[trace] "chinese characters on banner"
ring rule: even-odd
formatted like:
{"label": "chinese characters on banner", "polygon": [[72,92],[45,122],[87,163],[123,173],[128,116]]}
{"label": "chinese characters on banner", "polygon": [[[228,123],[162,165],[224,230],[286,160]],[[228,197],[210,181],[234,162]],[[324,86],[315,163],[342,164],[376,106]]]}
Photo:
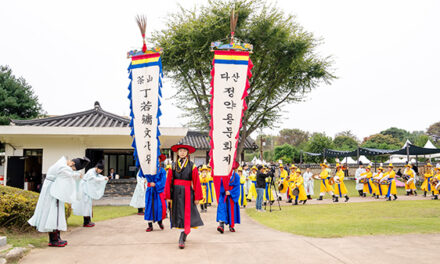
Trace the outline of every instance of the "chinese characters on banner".
{"label": "chinese characters on banner", "polygon": [[236,156],[238,142],[242,116],[247,107],[244,101],[247,94],[247,88],[249,87],[248,78],[252,64],[249,59],[249,52],[225,51],[216,50],[214,56],[214,66],[211,73],[212,77],[211,120],[211,130],[210,134],[211,138],[211,166],[213,171],[214,181],[216,176],[230,177]]}
{"label": "chinese characters on banner", "polygon": [[132,57],[132,62],[130,67],[131,73],[131,112],[134,143],[136,163],[141,169],[142,175],[156,175],[158,167],[158,155],[160,143],[158,139],[159,133],[158,129],[160,112],[159,106],[159,101],[162,72],[161,69],[160,53],[153,53]]}

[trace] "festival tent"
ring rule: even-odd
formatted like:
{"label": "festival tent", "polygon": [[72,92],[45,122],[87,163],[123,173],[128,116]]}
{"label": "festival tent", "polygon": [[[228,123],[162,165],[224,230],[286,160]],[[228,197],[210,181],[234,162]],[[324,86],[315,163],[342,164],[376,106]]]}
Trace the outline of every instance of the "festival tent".
{"label": "festival tent", "polygon": [[[429,149],[437,149],[433,144],[431,141],[432,140],[428,140],[425,145],[424,148]],[[438,158],[440,157],[440,153],[436,153],[438,154],[433,154],[427,155],[424,157],[431,158]]]}
{"label": "festival tent", "polygon": [[357,164],[357,161],[354,160],[350,157],[346,157],[340,162],[343,164]]}
{"label": "festival tent", "polygon": [[367,156],[362,155],[360,156],[359,157],[359,161],[360,161],[364,164],[368,164],[372,162],[366,157]]}

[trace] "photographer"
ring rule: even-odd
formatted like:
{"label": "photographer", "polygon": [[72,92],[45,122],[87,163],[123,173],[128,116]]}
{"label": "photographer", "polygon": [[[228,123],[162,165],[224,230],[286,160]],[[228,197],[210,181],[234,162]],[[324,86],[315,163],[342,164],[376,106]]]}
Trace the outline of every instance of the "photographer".
{"label": "photographer", "polygon": [[266,180],[267,174],[264,173],[264,167],[261,165],[257,166],[258,170],[256,178],[256,188],[257,192],[256,209],[258,211],[263,211],[262,208],[262,203],[265,189],[266,185]]}

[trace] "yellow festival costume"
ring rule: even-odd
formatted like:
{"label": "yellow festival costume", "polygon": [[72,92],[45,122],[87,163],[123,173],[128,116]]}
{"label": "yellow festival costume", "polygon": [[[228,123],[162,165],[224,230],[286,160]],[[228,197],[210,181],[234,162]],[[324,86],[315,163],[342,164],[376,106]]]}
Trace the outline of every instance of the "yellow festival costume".
{"label": "yellow festival costume", "polygon": [[338,184],[335,178],[335,195],[341,197],[344,195],[346,195],[348,193],[344,181],[345,174],[343,170],[341,169],[342,170],[338,170],[335,176],[339,178],[339,182]]}
{"label": "yellow festival costume", "polygon": [[[434,195],[439,195],[439,191],[437,190],[435,185],[431,185],[431,189]],[[436,169],[438,168],[434,169],[436,170],[436,174],[432,177],[438,179],[440,182],[440,169]]]}
{"label": "yellow festival costume", "polygon": [[320,194],[321,196],[327,192],[332,192],[334,191],[332,185],[329,184],[328,180],[330,179],[329,174],[326,168],[325,168],[321,171],[320,176],[321,181],[320,188]]}
{"label": "yellow festival costume", "polygon": [[293,183],[295,179],[296,173],[293,169],[297,167],[291,167],[291,171],[289,175],[289,176],[284,179],[284,186],[287,188],[286,193],[287,199],[289,200],[295,198],[291,195],[292,187]]}
{"label": "yellow festival costume", "polygon": [[245,207],[247,204],[247,199],[245,191],[246,176],[242,174],[240,177],[240,190],[239,205]]}
{"label": "yellow festival costume", "polygon": [[299,193],[298,196],[295,197],[295,200],[305,201],[307,200],[307,196],[306,191],[304,187],[304,180],[299,170],[299,168],[295,174],[294,179],[291,186],[292,186],[290,195],[293,197],[292,191],[297,187],[299,189]]}
{"label": "yellow festival costume", "polygon": [[284,183],[283,184],[283,189],[279,191],[281,192],[279,193],[286,193],[288,188],[287,180],[288,174],[288,173],[284,168],[283,171],[280,171],[280,182]]}
{"label": "yellow festival costume", "polygon": [[388,185],[386,185],[387,187],[387,192],[386,196],[387,198],[391,196],[392,195],[397,195],[397,191],[395,179],[396,177],[396,173],[394,170],[390,170],[392,171],[386,173],[386,177],[388,177]]}
{"label": "yellow festival costume", "polygon": [[429,163],[427,166],[428,168],[425,172],[424,176],[424,180],[421,186],[421,190],[427,192],[432,192],[435,187],[436,186],[432,186],[432,185],[430,182],[433,176],[434,176],[434,172],[431,167]]}
{"label": "yellow festival costume", "polygon": [[381,184],[381,180],[386,176],[386,173],[383,173],[383,168],[382,167],[378,168],[379,172],[372,178],[376,180],[374,182],[376,189],[376,196],[385,196],[387,192],[387,185],[385,184]]}
{"label": "yellow festival costume", "polygon": [[[404,171],[404,174],[408,175],[410,178],[409,180],[405,182],[405,189],[407,192],[411,190],[416,190],[415,181],[415,174],[413,170],[411,165],[404,165],[408,168]],[[409,184],[407,183],[410,179],[412,181]]]}
{"label": "yellow festival costume", "polygon": [[264,201],[270,200],[268,201],[274,201],[273,188],[274,188],[273,185],[270,184],[271,179],[270,177],[266,177],[265,182],[266,180],[266,186],[263,198],[264,198]]}
{"label": "yellow festival costume", "polygon": [[208,180],[207,197],[207,203],[210,204],[214,203],[216,200],[216,194],[214,184],[213,182],[213,178],[210,171],[208,170],[207,176]]}
{"label": "yellow festival costume", "polygon": [[255,199],[257,198],[256,185],[256,176],[257,168],[254,166],[253,166],[249,175],[249,179],[251,182],[249,192],[247,198],[248,199],[250,200]]}
{"label": "yellow festival costume", "polygon": [[204,172],[203,174],[204,168],[202,168],[201,171],[199,178],[200,177],[201,188],[202,186],[203,199],[199,202],[202,204],[206,204],[208,202],[207,200],[208,186],[209,180],[206,173],[205,175]]}
{"label": "yellow festival costume", "polygon": [[363,187],[363,191],[364,193],[375,194],[377,193],[376,187],[372,180],[372,176],[371,168],[369,168],[367,167],[368,170],[364,173],[363,173],[360,175],[365,177],[365,181]]}

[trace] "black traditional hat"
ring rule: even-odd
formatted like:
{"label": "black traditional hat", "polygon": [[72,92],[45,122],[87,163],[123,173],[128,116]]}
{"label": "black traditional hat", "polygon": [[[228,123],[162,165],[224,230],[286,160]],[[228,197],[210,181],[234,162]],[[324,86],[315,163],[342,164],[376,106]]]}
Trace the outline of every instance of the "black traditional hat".
{"label": "black traditional hat", "polygon": [[86,167],[90,162],[90,160],[86,157],[82,157],[84,158],[76,158],[71,160],[75,163],[74,167],[75,165],[76,170],[80,170]]}
{"label": "black traditional hat", "polygon": [[101,170],[104,170],[104,165],[102,160],[98,162],[95,167]]}

